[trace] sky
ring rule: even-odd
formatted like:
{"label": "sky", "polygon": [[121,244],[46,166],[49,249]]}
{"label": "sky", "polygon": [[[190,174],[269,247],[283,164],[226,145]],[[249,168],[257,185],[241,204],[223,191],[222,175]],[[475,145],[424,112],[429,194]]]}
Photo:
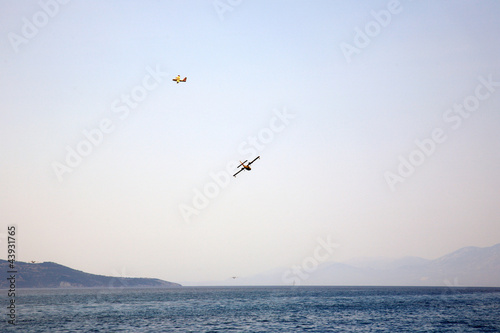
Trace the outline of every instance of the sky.
{"label": "sky", "polygon": [[[247,276],[307,262],[341,262],[360,257],[392,257],[415,256],[434,259],[466,246],[485,247],[500,243],[500,43],[499,1],[421,1],[256,0],[82,1],[78,0],[0,1],[0,196],[0,258],[7,258],[7,226],[16,225],[16,260],[57,263],[90,273],[115,276],[152,277],[182,283],[223,280],[233,276]],[[255,159],[251,170],[232,177],[240,161]],[[318,257],[317,247],[327,242],[332,248]],[[178,84],[171,80],[177,75],[188,80]]]}

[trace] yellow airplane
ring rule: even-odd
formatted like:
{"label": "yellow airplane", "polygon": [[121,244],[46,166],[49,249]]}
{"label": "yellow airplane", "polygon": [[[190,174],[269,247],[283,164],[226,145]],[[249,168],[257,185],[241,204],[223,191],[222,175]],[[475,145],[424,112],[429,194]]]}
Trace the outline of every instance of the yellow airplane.
{"label": "yellow airplane", "polygon": [[243,164],[249,160],[246,160],[243,162],[240,161],[240,166],[239,164],[238,168],[241,168],[238,172],[233,175],[233,177],[236,177],[237,174],[244,170],[246,170],[250,171],[251,169],[250,165],[258,159],[260,159],[260,155],[253,160],[247,164]]}
{"label": "yellow airplane", "polygon": [[179,74],[176,78],[172,79],[172,81],[176,81],[177,85],[179,82],[185,82],[187,81],[187,77],[186,77],[183,79],[180,78],[180,76]]}

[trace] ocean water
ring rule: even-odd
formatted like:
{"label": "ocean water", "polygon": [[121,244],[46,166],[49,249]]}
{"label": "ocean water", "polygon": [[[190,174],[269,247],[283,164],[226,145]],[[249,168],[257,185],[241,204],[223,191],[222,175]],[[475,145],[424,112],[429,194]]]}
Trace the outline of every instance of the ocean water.
{"label": "ocean water", "polygon": [[16,295],[16,326],[9,325],[4,305],[0,332],[227,332],[500,332],[500,288],[420,287],[190,287],[172,289],[35,289],[19,290]]}

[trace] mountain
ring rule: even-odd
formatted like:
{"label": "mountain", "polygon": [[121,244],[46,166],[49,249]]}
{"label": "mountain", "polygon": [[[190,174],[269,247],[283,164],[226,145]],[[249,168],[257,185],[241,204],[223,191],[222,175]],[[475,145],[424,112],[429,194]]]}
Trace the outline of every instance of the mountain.
{"label": "mountain", "polygon": [[385,269],[392,269],[405,266],[416,266],[425,264],[429,262],[430,260],[417,257],[409,256],[395,259],[381,257],[375,258],[363,257],[365,258],[354,258],[344,263],[359,268]]}
{"label": "mountain", "polygon": [[15,274],[15,282],[16,288],[67,288],[76,287],[81,288],[90,287],[111,288],[118,287],[122,288],[126,287],[145,288],[151,287],[158,288],[163,288],[180,287],[180,284],[164,281],[159,279],[145,278],[135,278],[113,277],[91,274],[72,269],[68,267],[51,262],[35,263],[15,262],[15,267],[16,273],[10,273],[9,262],[5,260],[0,260],[0,271],[5,275],[0,281],[0,289],[8,289],[10,283],[8,279],[10,275]]}
{"label": "mountain", "polygon": [[359,286],[363,285],[384,286],[469,286],[500,287],[500,244],[484,248],[474,247],[466,247],[449,254],[433,260],[414,257],[405,257],[396,259],[380,258],[366,258],[351,260],[344,263],[327,262],[312,266],[306,267],[299,265],[287,268],[276,269],[249,277],[245,277],[230,281],[222,281],[211,285],[342,285]]}
{"label": "mountain", "polygon": [[427,268],[429,273],[429,279],[446,279],[449,281],[458,281],[459,285],[500,286],[500,244],[485,248],[473,247],[466,247],[437,259],[429,263]]}

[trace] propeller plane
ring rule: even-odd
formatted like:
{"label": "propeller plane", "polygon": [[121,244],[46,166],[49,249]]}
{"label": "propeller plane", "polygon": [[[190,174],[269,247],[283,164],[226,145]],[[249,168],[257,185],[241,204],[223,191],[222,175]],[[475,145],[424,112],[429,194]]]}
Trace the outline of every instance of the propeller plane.
{"label": "propeller plane", "polygon": [[245,162],[248,162],[248,160],[246,160],[243,162],[240,161],[240,165],[238,165],[238,168],[242,168],[240,170],[233,175],[233,177],[237,177],[235,176],[241,172],[241,171],[246,170],[250,171],[251,169],[250,165],[258,159],[260,159],[260,156],[257,156],[256,158],[247,164],[245,166]]}
{"label": "propeller plane", "polygon": [[185,82],[187,81],[187,77],[186,77],[183,79],[182,80],[179,74],[176,78],[172,79],[172,81],[174,81],[178,84],[180,82]]}

